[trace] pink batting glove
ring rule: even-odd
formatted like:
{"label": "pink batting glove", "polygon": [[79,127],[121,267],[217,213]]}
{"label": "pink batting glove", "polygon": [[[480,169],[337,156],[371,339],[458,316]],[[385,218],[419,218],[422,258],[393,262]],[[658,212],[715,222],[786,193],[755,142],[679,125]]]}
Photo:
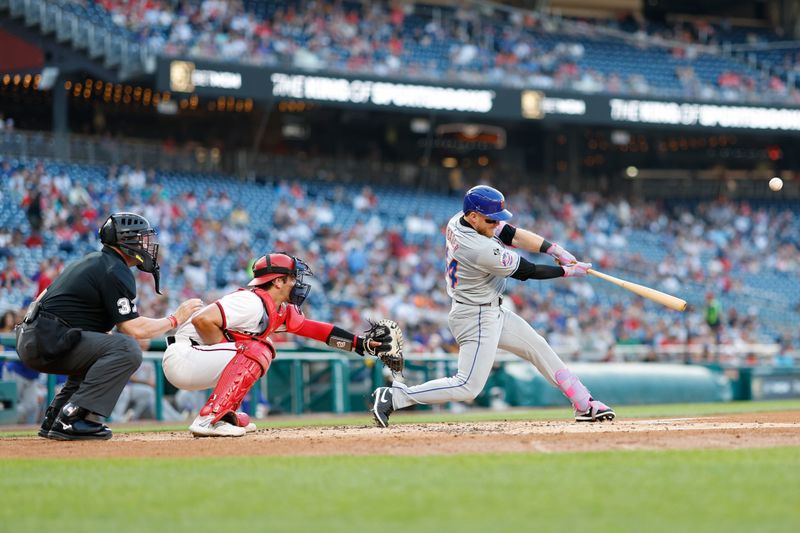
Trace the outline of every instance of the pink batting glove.
{"label": "pink batting glove", "polygon": [[588,269],[592,268],[592,264],[584,262],[575,262],[575,263],[564,265],[560,265],[564,271],[564,277],[583,277],[587,275]]}
{"label": "pink batting glove", "polygon": [[557,244],[553,243],[547,250],[546,253],[552,256],[560,265],[571,264],[577,262],[577,258]]}

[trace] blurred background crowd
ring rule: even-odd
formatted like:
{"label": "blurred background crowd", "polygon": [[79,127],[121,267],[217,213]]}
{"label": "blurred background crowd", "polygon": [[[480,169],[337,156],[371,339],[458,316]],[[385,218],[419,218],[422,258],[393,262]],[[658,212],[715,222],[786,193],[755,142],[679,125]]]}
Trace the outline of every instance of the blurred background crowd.
{"label": "blurred background crowd", "polygon": [[[635,12],[624,12],[615,19],[604,20],[549,16],[484,2],[440,3],[289,0],[276,2],[211,0],[199,2],[101,0],[84,2],[84,9],[130,34],[128,38],[163,55],[240,62],[257,65],[346,72],[409,79],[447,80],[471,83],[620,94],[678,95],[706,99],[800,102],[800,93],[794,84],[798,71],[797,50],[772,50],[758,46],[783,40],[781,32],[769,27],[735,28],[728,19],[651,22]],[[738,48],[748,61],[743,64],[731,57]]]}

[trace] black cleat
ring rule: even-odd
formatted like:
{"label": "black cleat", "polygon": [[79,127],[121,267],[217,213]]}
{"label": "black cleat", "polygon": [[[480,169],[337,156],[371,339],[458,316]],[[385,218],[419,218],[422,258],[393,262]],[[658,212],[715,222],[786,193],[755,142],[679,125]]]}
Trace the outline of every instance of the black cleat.
{"label": "black cleat", "polygon": [[112,431],[105,425],[91,419],[93,414],[89,410],[80,407],[72,403],[67,403],[61,411],[53,423],[51,428],[47,434],[47,438],[55,440],[109,440],[112,436]]}
{"label": "black cleat", "polygon": [[391,388],[392,387],[379,387],[372,394],[374,401],[372,409],[373,417],[378,427],[386,428],[389,424],[388,420],[390,415],[394,410],[392,399],[393,394]]}

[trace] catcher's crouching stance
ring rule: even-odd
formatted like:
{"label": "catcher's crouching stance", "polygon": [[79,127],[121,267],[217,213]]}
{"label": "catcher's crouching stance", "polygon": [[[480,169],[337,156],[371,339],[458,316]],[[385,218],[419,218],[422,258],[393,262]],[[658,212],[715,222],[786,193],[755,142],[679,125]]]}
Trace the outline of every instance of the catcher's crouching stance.
{"label": "catcher's crouching stance", "polygon": [[258,259],[254,266],[254,278],[247,286],[225,296],[198,312],[168,340],[163,362],[164,373],[169,381],[178,388],[188,390],[214,389],[212,394],[189,429],[194,436],[241,436],[256,427],[245,413],[237,411],[242,401],[250,389],[267,371],[277,353],[269,337],[275,331],[285,331],[324,342],[337,349],[378,356],[393,370],[402,370],[402,355],[397,353],[402,347],[402,336],[394,322],[386,320],[375,324],[361,337],[331,324],[306,319],[300,309],[311,287],[303,281],[304,276],[313,274],[306,263],[285,253],[271,253]]}

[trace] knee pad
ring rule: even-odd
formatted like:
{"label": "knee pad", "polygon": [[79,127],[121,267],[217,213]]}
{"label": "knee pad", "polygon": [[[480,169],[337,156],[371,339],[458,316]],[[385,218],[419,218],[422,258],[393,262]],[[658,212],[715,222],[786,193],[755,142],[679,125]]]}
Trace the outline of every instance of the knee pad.
{"label": "knee pad", "polygon": [[232,423],[236,424],[235,411],[251,388],[266,372],[275,354],[273,346],[258,341],[244,341],[236,343],[237,353],[225,368],[211,396],[200,412],[201,416],[213,415],[212,424],[226,417],[232,418]]}

